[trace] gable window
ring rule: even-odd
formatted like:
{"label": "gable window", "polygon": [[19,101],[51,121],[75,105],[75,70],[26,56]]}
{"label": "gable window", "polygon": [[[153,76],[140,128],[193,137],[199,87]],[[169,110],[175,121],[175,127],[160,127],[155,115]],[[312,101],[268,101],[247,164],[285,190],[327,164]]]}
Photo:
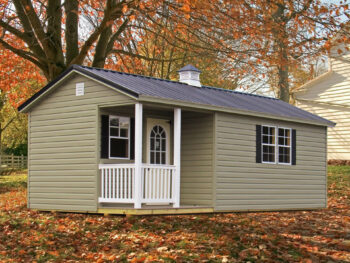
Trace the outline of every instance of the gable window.
{"label": "gable window", "polygon": [[256,128],[256,163],[288,164],[295,165],[296,163],[296,131],[293,129],[281,127],[270,126],[264,125],[265,126],[257,125]]}
{"label": "gable window", "polygon": [[130,117],[125,117],[109,115],[109,158],[118,158],[129,159],[130,145],[129,141],[130,137]]}

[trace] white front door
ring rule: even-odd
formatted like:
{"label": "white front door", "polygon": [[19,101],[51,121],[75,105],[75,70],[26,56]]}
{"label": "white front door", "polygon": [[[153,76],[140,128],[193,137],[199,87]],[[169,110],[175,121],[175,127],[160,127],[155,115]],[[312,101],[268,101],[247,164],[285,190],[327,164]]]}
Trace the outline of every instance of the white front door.
{"label": "white front door", "polygon": [[169,165],[170,163],[170,121],[162,119],[154,119],[148,118],[147,121],[147,133],[146,131],[147,137],[146,136],[147,144],[147,164],[158,164]]}

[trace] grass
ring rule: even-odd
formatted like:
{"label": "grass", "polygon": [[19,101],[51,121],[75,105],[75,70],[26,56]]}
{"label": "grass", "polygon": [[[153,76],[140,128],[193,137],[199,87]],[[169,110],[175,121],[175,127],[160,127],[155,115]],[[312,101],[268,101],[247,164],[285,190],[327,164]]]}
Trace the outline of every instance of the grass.
{"label": "grass", "polygon": [[8,175],[1,175],[0,173],[0,193],[3,193],[7,191],[12,190],[19,189],[17,190],[25,189],[27,185],[27,176],[25,172],[14,172]]}
{"label": "grass", "polygon": [[308,211],[212,214],[204,215],[160,216],[142,216],[138,217],[108,216],[66,213],[51,213],[34,211],[26,209],[26,175],[17,173],[0,177],[0,262],[168,262],[337,262],[350,262],[350,167],[340,166],[329,166],[328,183],[328,209]]}
{"label": "grass", "polygon": [[339,197],[341,196],[350,189],[350,166],[329,166],[328,169],[328,189],[330,189],[329,193],[328,191],[330,197]]}

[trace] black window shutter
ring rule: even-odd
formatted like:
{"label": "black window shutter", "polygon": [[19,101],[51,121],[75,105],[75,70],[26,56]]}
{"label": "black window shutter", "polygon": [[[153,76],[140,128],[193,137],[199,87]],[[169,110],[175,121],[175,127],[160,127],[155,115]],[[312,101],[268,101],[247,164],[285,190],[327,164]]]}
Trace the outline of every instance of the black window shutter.
{"label": "black window shutter", "polygon": [[101,158],[108,159],[109,157],[109,150],[108,152],[109,144],[109,116],[107,115],[102,115],[101,118],[101,154]]}
{"label": "black window shutter", "polygon": [[135,141],[135,118],[131,118],[130,121],[130,159],[133,160],[134,160]]}
{"label": "black window shutter", "polygon": [[296,165],[296,131],[294,128],[292,131],[292,165]]}
{"label": "black window shutter", "polygon": [[256,163],[260,163],[262,162],[261,157],[261,125],[256,125]]}

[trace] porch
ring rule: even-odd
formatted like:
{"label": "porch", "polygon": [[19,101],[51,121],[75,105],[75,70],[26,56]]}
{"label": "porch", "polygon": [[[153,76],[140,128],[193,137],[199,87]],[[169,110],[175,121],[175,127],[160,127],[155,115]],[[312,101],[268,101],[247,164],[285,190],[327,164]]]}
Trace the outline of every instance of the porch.
{"label": "porch", "polygon": [[[164,165],[140,164],[141,174],[136,174],[136,164],[100,164],[99,169],[101,173],[101,194],[99,198],[99,203],[126,204],[134,204],[138,201],[142,204],[157,204],[162,205],[171,203],[175,204],[178,199],[179,190],[176,188],[176,184],[179,180],[175,165]],[[136,195],[136,189],[141,190],[140,195]],[[140,188],[137,187],[136,182],[142,185]],[[135,178],[139,176],[139,180]]]}
{"label": "porch", "polygon": [[100,108],[100,115],[110,115],[109,121],[116,116],[120,116],[125,122],[124,128],[128,127],[128,122],[126,118],[130,118],[130,128],[122,133],[130,135],[130,148],[126,148],[124,153],[128,153],[122,158],[111,157],[110,153],[115,151],[109,148],[109,158],[101,158],[99,164],[99,194],[98,198],[99,212],[111,214],[166,214],[165,210],[171,213],[203,213],[212,212],[212,156],[213,114],[193,112],[187,109],[174,108],[170,106],[164,107],[159,105],[138,103],[133,105],[115,106]]}

